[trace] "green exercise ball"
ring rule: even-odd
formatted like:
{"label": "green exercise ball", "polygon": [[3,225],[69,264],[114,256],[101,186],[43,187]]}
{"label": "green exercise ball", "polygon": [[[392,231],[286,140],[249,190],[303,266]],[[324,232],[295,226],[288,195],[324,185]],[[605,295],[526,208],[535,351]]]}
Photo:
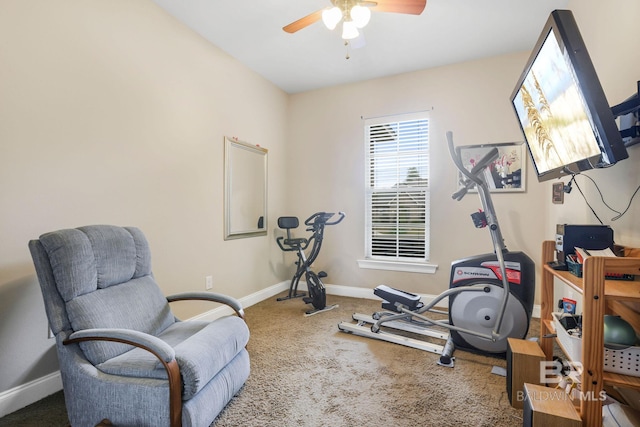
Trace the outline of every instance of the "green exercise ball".
{"label": "green exercise ball", "polygon": [[604,346],[610,349],[623,349],[635,345],[636,341],[636,335],[632,326],[626,321],[619,316],[605,315],[604,318]]}

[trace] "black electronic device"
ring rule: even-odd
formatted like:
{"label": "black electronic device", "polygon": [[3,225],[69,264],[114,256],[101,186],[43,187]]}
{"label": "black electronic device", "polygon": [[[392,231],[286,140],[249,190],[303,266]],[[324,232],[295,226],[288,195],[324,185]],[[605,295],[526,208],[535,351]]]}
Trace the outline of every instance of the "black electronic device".
{"label": "black electronic device", "polygon": [[606,225],[586,225],[558,224],[556,227],[556,258],[558,263],[564,263],[567,255],[575,254],[575,247],[579,247],[585,249],[600,250],[608,248],[613,250],[614,240],[614,234],[613,229]]}
{"label": "black electronic device", "polygon": [[528,147],[539,181],[548,180],[594,168],[610,166],[628,157],[627,151],[613,113],[599,80],[572,12],[568,10],[555,10],[550,15],[511,96],[511,100]]}

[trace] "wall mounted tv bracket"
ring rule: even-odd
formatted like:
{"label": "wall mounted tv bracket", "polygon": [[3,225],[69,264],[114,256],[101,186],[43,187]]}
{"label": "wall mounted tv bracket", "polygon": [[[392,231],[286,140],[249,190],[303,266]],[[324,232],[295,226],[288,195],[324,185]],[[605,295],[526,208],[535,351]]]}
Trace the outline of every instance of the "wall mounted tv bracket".
{"label": "wall mounted tv bracket", "polygon": [[620,133],[626,147],[628,147],[640,143],[640,81],[638,81],[636,93],[621,103],[610,108],[615,118],[620,118]]}

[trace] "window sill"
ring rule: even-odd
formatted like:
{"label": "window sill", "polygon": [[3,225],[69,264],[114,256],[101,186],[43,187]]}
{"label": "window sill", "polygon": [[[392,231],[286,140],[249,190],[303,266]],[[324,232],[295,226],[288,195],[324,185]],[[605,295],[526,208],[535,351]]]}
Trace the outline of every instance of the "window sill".
{"label": "window sill", "polygon": [[428,274],[434,274],[436,271],[438,266],[436,264],[420,263],[397,261],[392,261],[368,259],[357,260],[359,268],[366,269],[386,270]]}

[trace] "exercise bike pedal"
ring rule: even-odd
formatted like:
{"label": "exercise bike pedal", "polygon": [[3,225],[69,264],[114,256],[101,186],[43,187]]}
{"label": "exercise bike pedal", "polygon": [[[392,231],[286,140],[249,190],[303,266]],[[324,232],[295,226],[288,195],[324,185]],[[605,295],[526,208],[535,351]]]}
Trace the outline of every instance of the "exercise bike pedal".
{"label": "exercise bike pedal", "polygon": [[323,278],[327,277],[327,273],[324,271],[319,271],[321,272],[317,272],[319,273],[317,274],[319,278]]}
{"label": "exercise bike pedal", "polygon": [[310,297],[304,297],[303,300],[306,304],[311,304],[313,301],[314,300]]}

